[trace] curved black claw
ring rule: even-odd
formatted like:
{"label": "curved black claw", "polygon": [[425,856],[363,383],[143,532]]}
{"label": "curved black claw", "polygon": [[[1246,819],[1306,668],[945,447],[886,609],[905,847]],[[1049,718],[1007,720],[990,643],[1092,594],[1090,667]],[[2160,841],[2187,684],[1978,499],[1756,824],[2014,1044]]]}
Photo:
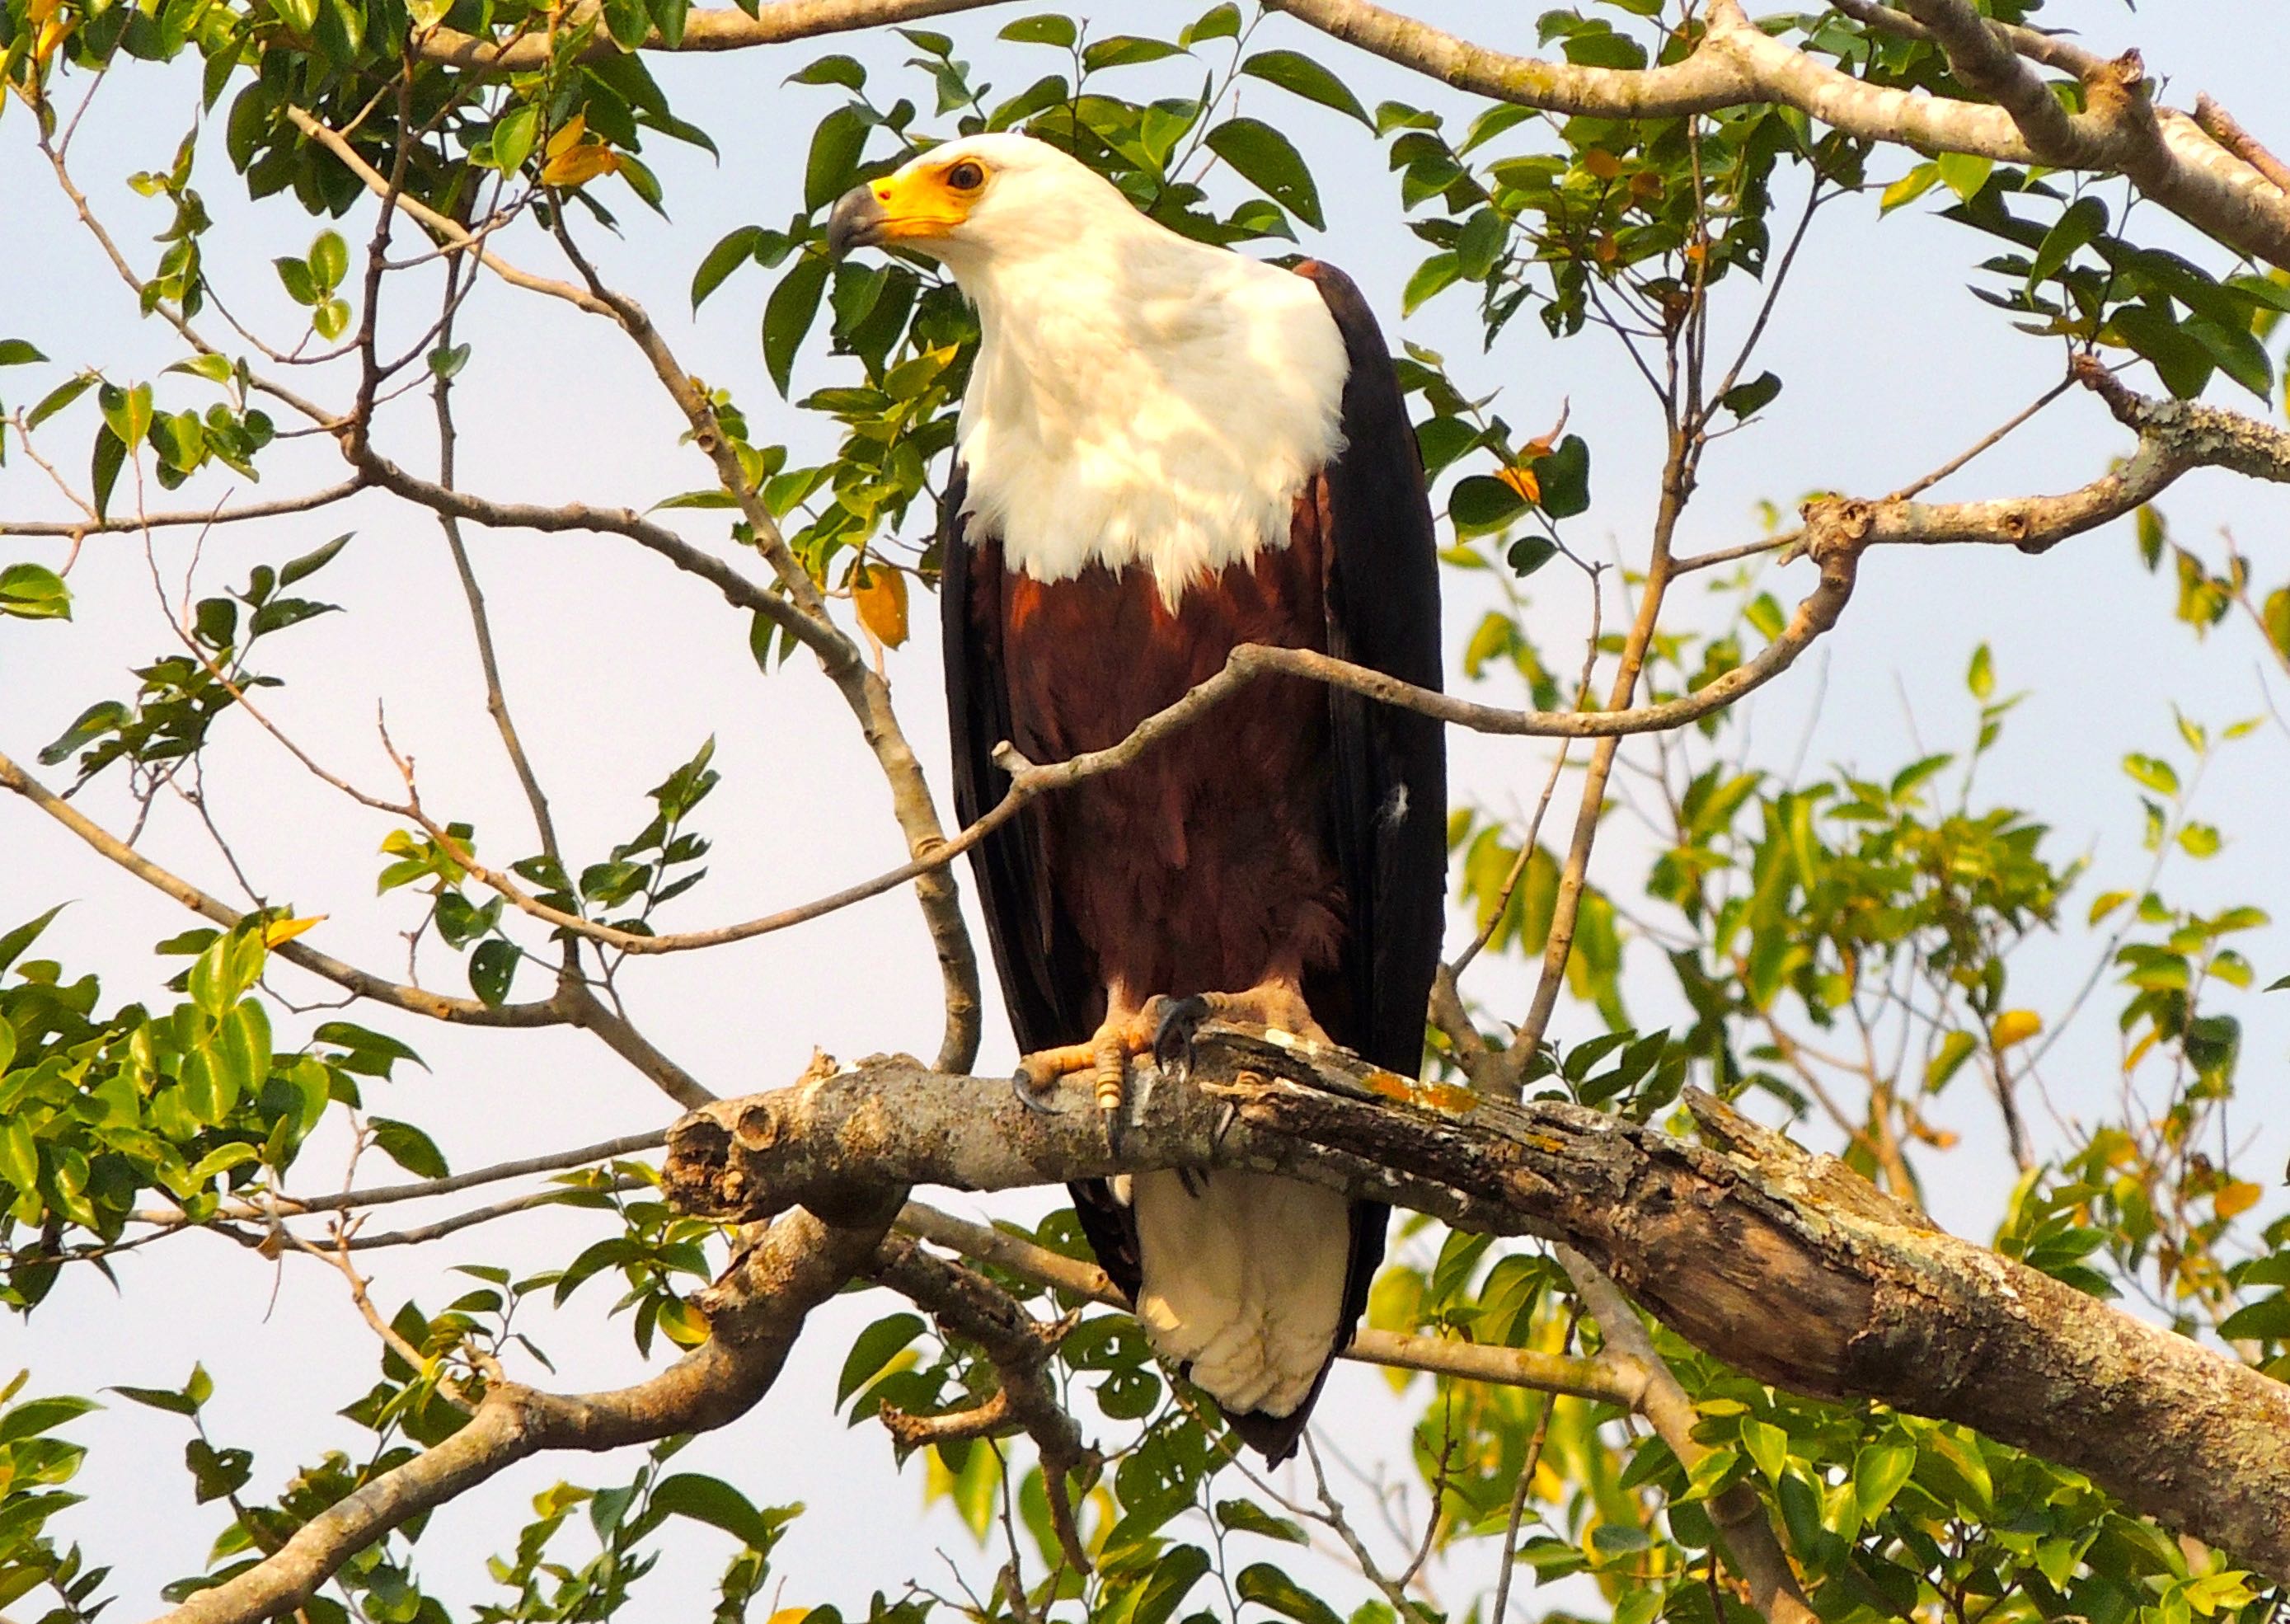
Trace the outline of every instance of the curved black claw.
{"label": "curved black claw", "polygon": [[1157,1068],[1173,1081],[1183,1083],[1189,1074],[1194,1040],[1199,1028],[1212,1013],[1208,1002],[1196,995],[1170,1000],[1165,1006],[1157,1023],[1152,1050]]}
{"label": "curved black claw", "polygon": [[1032,1113],[1053,1116],[1062,1114],[1059,1108],[1048,1102],[1055,1091],[1039,1092],[1026,1070],[1021,1067],[1013,1075],[1013,1093],[1022,1107]]}

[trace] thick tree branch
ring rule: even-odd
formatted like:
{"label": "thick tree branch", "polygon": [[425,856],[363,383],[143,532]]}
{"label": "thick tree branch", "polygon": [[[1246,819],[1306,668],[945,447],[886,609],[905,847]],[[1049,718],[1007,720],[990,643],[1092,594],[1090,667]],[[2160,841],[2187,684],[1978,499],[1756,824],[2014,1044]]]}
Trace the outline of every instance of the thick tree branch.
{"label": "thick tree branch", "polygon": [[794,1088],[711,1105],[672,1130],[666,1188],[687,1210],[749,1220],[802,1204],[831,1211],[917,1182],[992,1190],[1169,1166],[1236,1166],[1279,1173],[1428,1212],[1465,1228],[1539,1235],[1573,1246],[1695,1345],[1775,1386],[1826,1399],[1862,1397],[1962,1424],[2092,1476],[2129,1505],[2279,1580],[2290,1566],[2290,1388],[2184,1338],[2132,1318],[2050,1277],[1918,1223],[1836,1162],[1808,1156],[1702,1095],[1691,1101],[1712,1145],[1691,1145],[1636,1123],[1557,1102],[1510,1103],[1379,1072],[1349,1058],[1213,1029],[1198,1044],[1192,1084],[1142,1076],[1117,1155],[1077,1084],[1058,1116],[1028,1112],[1003,1080],[946,1076],[896,1057]]}
{"label": "thick tree branch", "polygon": [[[690,12],[676,50],[682,52],[720,52],[740,50],[873,27],[917,20],[999,3],[996,0],[766,0],[756,16],[733,9],[699,9]],[[552,42],[547,36],[528,36],[504,46],[447,28],[438,27],[416,36],[412,48],[420,60],[468,68],[530,71],[548,66]],[[593,1],[569,8],[564,26],[596,25],[599,7]],[[582,60],[597,60],[622,53],[601,28]],[[644,49],[667,49],[656,31],[645,41]]]}

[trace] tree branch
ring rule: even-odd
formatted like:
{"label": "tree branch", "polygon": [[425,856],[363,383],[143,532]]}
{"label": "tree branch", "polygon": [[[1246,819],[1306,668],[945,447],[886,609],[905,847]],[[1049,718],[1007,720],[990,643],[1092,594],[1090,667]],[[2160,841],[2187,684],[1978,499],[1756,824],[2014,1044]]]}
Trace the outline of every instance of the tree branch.
{"label": "tree branch", "polygon": [[837,1211],[894,1184],[996,1190],[1173,1166],[1239,1167],[1289,1176],[1429,1212],[1466,1229],[1541,1235],[1577,1249],[1696,1346],[1773,1385],[1824,1399],[1862,1397],[1962,1424],[2092,1476],[2128,1505],[2280,1580],[2290,1570],[2290,1388],[2188,1340],[2126,1316],[2052,1278],[1926,1227],[1830,1158],[1812,1157],[1701,1094],[1689,1101],[1711,1144],[1691,1145],[1631,1121],[1557,1102],[1512,1103],[1374,1070],[1354,1059],[1213,1028],[1197,1045],[1192,1083],[1141,1075],[1117,1154],[1079,1083],[1064,1090],[1064,1112],[1039,1116],[1013,1099],[1007,1081],[935,1074],[907,1058],[879,1059],[836,1077],[710,1106],[672,1129],[664,1188],[685,1210],[750,1220],[799,1204]]}
{"label": "tree branch", "polygon": [[[1077,1424],[1063,1409],[1045,1372],[1050,1357],[1077,1321],[1072,1314],[1047,1325],[1034,1321],[1015,1300],[975,1271],[926,1252],[909,1238],[895,1237],[885,1243],[871,1269],[877,1281],[913,1300],[939,1323],[943,1332],[978,1346],[995,1366],[1000,1390],[982,1409],[995,1412],[990,1425],[997,1429],[1004,1420],[1031,1436],[1038,1449],[1051,1522],[1067,1561],[1078,1574],[1093,1571],[1076,1525],[1069,1483],[1072,1473],[1094,1470],[1102,1460],[1082,1438]],[[947,1418],[909,1417],[886,1406],[882,1420],[906,1448],[932,1441],[928,1423]]]}
{"label": "tree branch", "polygon": [[[746,49],[976,9],[1000,0],[766,0],[757,15],[729,9],[696,9],[689,14],[676,51],[719,52]],[[551,41],[547,36],[528,36],[505,46],[440,26],[416,36],[412,50],[420,60],[468,68],[531,71],[549,66]],[[593,61],[625,53],[602,31],[580,59]],[[599,7],[593,1],[570,8],[561,28],[593,22]],[[647,36],[642,48],[653,51],[669,48],[656,31]]]}
{"label": "tree branch", "polygon": [[251,1624],[293,1612],[349,1558],[406,1521],[457,1497],[524,1458],[548,1450],[605,1451],[723,1426],[749,1411],[773,1385],[809,1313],[870,1260],[882,1239],[880,1226],[832,1228],[805,1212],[781,1218],[700,1300],[714,1334],[660,1375],[630,1388],[586,1395],[556,1395],[504,1381],[492,1385],[461,1430],[400,1467],[381,1474],[304,1524],[276,1554],[164,1615],[156,1624]]}
{"label": "tree branch", "polygon": [[[1589,1316],[1597,1322],[1610,1352],[1617,1352],[1634,1366],[1644,1384],[1632,1406],[1646,1419],[1688,1472],[1711,1451],[1693,1436],[1700,1417],[1690,1398],[1618,1288],[1597,1267],[1571,1247],[1560,1245],[1556,1252]],[[1815,1624],[1815,1617],[1756,1491],[1744,1482],[1736,1482],[1708,1503],[1731,1564],[1749,1588],[1750,1604],[1771,1624]]]}
{"label": "tree branch", "polygon": [[[925,860],[911,881],[940,964],[944,988],[945,1025],[940,1063],[957,1069],[972,1063],[981,1036],[982,1006],[975,952],[961,913],[957,888],[943,862],[944,835],[928,783],[893,708],[888,683],[872,668],[854,642],[832,622],[816,583],[792,551],[717,419],[713,404],[699,381],[683,366],[638,302],[605,286],[573,244],[559,210],[551,220],[559,244],[587,283],[586,289],[521,272],[489,252],[461,224],[400,196],[341,136],[300,108],[286,108],[298,127],[328,148],[387,208],[399,204],[446,243],[478,252],[483,262],[513,284],[563,300],[617,324],[638,349],[691,426],[693,442],[709,457],[725,490],[732,495],[793,608],[773,615],[805,642],[851,710],[887,783],[893,813],[914,860]],[[388,478],[362,432],[345,436],[344,451],[365,473],[394,489],[421,484],[399,469]],[[437,484],[428,493],[449,503],[454,494]]]}
{"label": "tree branch", "polygon": [[[1362,1326],[1341,1356],[1365,1364],[1567,1395],[1633,1409],[1644,1385],[1641,1375],[1621,1361],[1570,1356]],[[1126,1311],[1131,1306],[1097,1265],[1073,1260],[990,1226],[974,1223],[909,1200],[894,1220],[897,1229],[1043,1285]]]}
{"label": "tree branch", "polygon": [[[1705,37],[1683,61],[1636,71],[1556,63],[1492,51],[1363,0],[1267,0],[1267,4],[1338,38],[1461,89],[1542,110],[1577,116],[1653,119],[1763,103],[1788,105],[1851,135],[1923,151],[1970,153],[2003,162],[2125,174],[2166,208],[2211,236],[2241,252],[2290,267],[2290,197],[2182,113],[2150,107],[2136,52],[2084,75],[2089,112],[2053,124],[2018,81],[2026,70],[2015,61],[2007,75],[1998,65],[2005,48],[1966,29],[1957,41],[1959,75],[1997,69],[1994,81],[2014,99],[2009,108],[1926,96],[1856,79],[1763,32],[1733,0],[1711,0]],[[1910,8],[1926,27],[1954,24],[1971,10],[1959,0],[1918,0]],[[2095,59],[2054,54],[2050,59],[2097,68]]]}
{"label": "tree branch", "polygon": [[[398,983],[336,959],[299,939],[273,945],[268,953],[363,997],[444,1021],[474,1026],[523,1028],[565,1024],[572,1019],[556,998],[531,1003],[489,1005],[476,1000],[444,996],[421,988]],[[13,792],[65,827],[99,853],[174,900],[226,929],[236,929],[246,916],[145,857],[46,788],[4,754],[0,754],[0,788]]]}
{"label": "tree branch", "polygon": [[65,521],[0,521],[0,536],[77,538],[87,535],[172,528],[198,528],[311,511],[342,500],[367,488],[364,478],[355,476],[342,482],[299,496],[205,510],[188,510]]}

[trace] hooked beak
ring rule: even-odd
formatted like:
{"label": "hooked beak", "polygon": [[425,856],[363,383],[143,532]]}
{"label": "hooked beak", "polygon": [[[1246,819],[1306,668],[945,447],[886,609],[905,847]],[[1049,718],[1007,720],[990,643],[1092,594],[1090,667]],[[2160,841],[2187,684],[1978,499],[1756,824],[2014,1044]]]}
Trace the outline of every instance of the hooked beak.
{"label": "hooked beak", "polygon": [[837,203],[829,220],[826,240],[830,258],[840,259],[854,247],[877,244],[885,240],[884,230],[889,216],[873,186],[861,185],[845,193]]}

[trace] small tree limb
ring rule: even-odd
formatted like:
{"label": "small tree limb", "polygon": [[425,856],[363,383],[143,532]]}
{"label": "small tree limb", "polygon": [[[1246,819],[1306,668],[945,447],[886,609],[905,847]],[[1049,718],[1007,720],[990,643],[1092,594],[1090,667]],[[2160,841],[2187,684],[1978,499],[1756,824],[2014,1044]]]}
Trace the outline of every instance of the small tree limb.
{"label": "small tree limb", "polygon": [[276,1554],[163,1615],[154,1624],[252,1624],[293,1612],[350,1557],[404,1522],[457,1497],[529,1455],[549,1450],[605,1451],[684,1432],[712,1430],[744,1415],[773,1384],[808,1315],[870,1260],[882,1238],[881,1226],[832,1228],[806,1213],[793,1213],[777,1221],[701,1300],[711,1321],[711,1338],[656,1377],[630,1388],[586,1395],[556,1395],[504,1381],[490,1386],[464,1428],[412,1460],[376,1477],[305,1524]]}

